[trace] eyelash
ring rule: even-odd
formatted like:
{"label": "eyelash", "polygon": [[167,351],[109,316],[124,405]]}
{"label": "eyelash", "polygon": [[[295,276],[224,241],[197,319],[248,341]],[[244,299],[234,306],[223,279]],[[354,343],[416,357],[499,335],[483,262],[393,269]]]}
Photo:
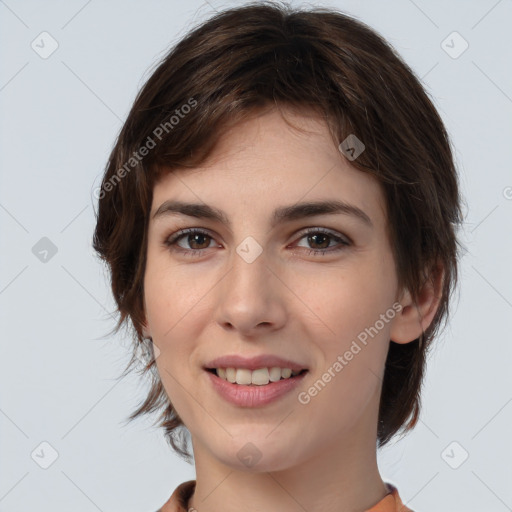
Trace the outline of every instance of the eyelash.
{"label": "eyelash", "polygon": [[[190,257],[199,257],[209,248],[203,249],[183,249],[176,245],[179,240],[185,236],[191,234],[201,234],[213,240],[214,239],[209,232],[199,228],[187,228],[179,231],[164,240],[164,245],[172,251],[176,251]],[[331,239],[341,244],[341,246],[335,249],[307,249],[307,255],[325,255],[328,253],[332,253],[341,251],[352,244],[348,237],[341,237],[325,229],[319,229],[317,228],[301,233],[300,240],[308,236],[319,234],[326,235]]]}

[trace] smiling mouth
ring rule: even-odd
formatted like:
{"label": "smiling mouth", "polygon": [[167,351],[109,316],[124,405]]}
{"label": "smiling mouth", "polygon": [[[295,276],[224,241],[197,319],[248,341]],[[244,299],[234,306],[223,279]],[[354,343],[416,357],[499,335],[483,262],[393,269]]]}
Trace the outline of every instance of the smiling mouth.
{"label": "smiling mouth", "polygon": [[277,382],[294,379],[308,372],[307,368],[299,371],[292,371],[289,369],[283,369],[276,367],[272,368],[263,368],[253,371],[245,369],[225,368],[205,368],[206,371],[227,382],[243,386],[263,386]]}

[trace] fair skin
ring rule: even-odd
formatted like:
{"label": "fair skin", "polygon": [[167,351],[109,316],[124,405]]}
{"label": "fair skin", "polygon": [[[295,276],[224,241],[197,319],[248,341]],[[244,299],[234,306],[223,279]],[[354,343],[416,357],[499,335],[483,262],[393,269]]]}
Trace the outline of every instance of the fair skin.
{"label": "fair skin", "polygon": [[[168,173],[155,185],[148,234],[147,262],[144,281],[145,331],[161,351],[155,362],[166,393],[191,434],[196,470],[196,490],[188,505],[199,512],[277,510],[284,512],[362,512],[379,502],[388,492],[377,468],[376,445],[379,398],[389,340],[404,344],[417,338],[433,319],[437,304],[438,286],[426,286],[415,307],[407,290],[399,290],[393,257],[386,231],[386,213],[383,192],[373,177],[354,169],[332,142],[327,127],[316,117],[287,111],[287,118],[309,132],[301,134],[288,126],[278,111],[270,111],[246,121],[224,135],[212,156],[200,167]],[[203,365],[218,355],[239,354],[248,357],[266,353],[302,362],[310,368],[298,390],[260,408],[239,407],[225,401],[212,387]],[[399,300],[402,308],[307,405],[299,402],[298,393],[309,389],[363,331],[371,326]],[[341,200],[364,211],[372,225],[350,213],[328,213],[271,224],[271,213],[278,207],[327,200]],[[220,221],[177,214],[152,216],[163,202],[170,200],[206,204],[223,211],[232,227]],[[249,264],[235,250],[250,235],[264,251]],[[248,468],[236,454],[250,441],[262,455],[257,464]],[[185,235],[173,246],[164,245],[171,235],[184,227],[206,230],[209,236]],[[316,229],[328,230],[330,235],[310,233]],[[350,245],[341,244],[332,235],[340,237]]]}

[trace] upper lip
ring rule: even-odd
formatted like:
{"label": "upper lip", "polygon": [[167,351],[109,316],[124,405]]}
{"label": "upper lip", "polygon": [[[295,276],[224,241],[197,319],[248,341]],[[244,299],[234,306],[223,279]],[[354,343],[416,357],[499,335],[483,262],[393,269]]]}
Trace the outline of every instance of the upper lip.
{"label": "upper lip", "polygon": [[236,368],[254,370],[262,368],[280,367],[281,368],[289,368],[293,371],[300,371],[307,368],[306,366],[296,362],[276,356],[265,354],[246,358],[239,355],[229,355],[218,357],[208,362],[204,367],[205,369],[226,368]]}

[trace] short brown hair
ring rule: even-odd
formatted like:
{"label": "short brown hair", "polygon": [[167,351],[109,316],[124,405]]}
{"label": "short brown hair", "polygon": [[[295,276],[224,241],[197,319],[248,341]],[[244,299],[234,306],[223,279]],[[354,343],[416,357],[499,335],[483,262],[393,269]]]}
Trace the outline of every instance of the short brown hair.
{"label": "short brown hair", "polygon": [[[447,320],[449,301],[457,281],[457,226],[462,222],[458,181],[449,139],[441,119],[416,75],[383,38],[365,24],[332,8],[299,9],[276,2],[258,2],[222,11],[191,31],[169,51],[140,91],[112,150],[101,185],[93,247],[109,267],[113,294],[120,314],[115,332],[130,319],[135,350],[143,341],[142,325],[144,318],[143,287],[147,247],[147,232],[154,185],[163,172],[200,165],[210,155],[224,130],[266,108],[295,108],[312,111],[325,120],[336,146],[352,133],[365,144],[365,150],[351,165],[376,177],[385,193],[389,232],[399,284],[416,297],[423,283],[444,269],[442,295],[433,321],[420,338],[404,345],[391,342],[387,357],[379,411],[378,436],[379,447],[387,443],[397,432],[411,430],[418,421],[422,383],[427,351],[442,322]],[[151,388],[144,402],[130,415],[129,420],[161,408],[160,423],[171,446],[183,457],[191,457],[181,437],[183,424],[170,402],[155,369],[155,360],[151,358],[142,371],[152,374]],[[127,369],[137,360],[133,356]]]}

